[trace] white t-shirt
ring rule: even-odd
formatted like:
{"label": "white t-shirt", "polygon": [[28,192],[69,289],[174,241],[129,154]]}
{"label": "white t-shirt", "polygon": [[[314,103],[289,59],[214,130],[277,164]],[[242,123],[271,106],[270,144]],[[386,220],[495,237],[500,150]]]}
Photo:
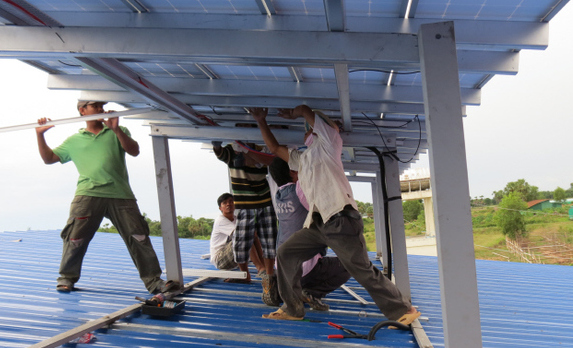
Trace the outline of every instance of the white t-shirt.
{"label": "white t-shirt", "polygon": [[217,255],[218,251],[222,249],[228,241],[229,237],[235,229],[236,223],[236,218],[232,222],[222,214],[215,219],[211,235],[210,242],[210,262],[215,266],[217,262]]}

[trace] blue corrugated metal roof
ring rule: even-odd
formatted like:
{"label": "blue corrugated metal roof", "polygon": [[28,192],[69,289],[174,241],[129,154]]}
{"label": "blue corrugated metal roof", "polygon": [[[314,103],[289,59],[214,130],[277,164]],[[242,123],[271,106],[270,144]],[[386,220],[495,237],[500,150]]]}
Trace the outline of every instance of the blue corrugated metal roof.
{"label": "blue corrugated metal roof", "polygon": [[[365,335],[374,324],[383,319],[374,305],[361,305],[341,289],[326,297],[333,311],[326,313],[309,311],[304,322],[268,321],[260,316],[273,310],[260,301],[261,284],[231,284],[215,279],[204,283],[182,296],[186,301],[185,311],[168,319],[159,319],[138,313],[118,321],[106,329],[95,331],[97,340],[89,345],[93,347],[164,347],[220,345],[224,347],[253,346],[261,347],[351,345],[401,347],[418,347],[410,333],[383,329],[378,332],[376,340],[371,342],[362,339],[328,340],[327,335],[341,333],[326,324],[332,321]],[[0,280],[3,285],[0,295],[4,302],[0,309],[0,347],[26,347],[136,303],[135,296],[148,297],[120,237],[114,234],[98,233],[90,245],[77,291],[67,294],[57,293],[55,287],[61,249],[61,242],[57,231],[0,232],[1,258]],[[487,261],[477,261],[483,341],[483,347],[573,347],[573,320],[570,315],[573,305],[570,288],[573,278],[571,267]],[[420,321],[435,347],[444,346],[442,324],[437,259],[433,257],[409,255],[413,302],[428,320]],[[208,252],[208,241],[180,240],[183,268],[213,269],[209,261],[199,257]],[[369,301],[369,295],[352,279],[347,285]],[[163,260],[162,238],[152,237],[159,259]],[[186,283],[197,278],[185,277]]]}

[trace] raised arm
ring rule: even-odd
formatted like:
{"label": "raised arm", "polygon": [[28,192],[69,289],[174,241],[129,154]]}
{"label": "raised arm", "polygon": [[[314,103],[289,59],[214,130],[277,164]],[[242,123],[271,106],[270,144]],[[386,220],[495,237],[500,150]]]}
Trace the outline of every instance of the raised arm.
{"label": "raised arm", "polygon": [[257,123],[261,132],[264,141],[267,146],[271,152],[287,162],[288,162],[289,158],[289,154],[288,149],[285,145],[280,145],[276,139],[267,123],[266,118],[268,112],[268,108],[250,108],[249,111]]}
{"label": "raised arm", "polygon": [[116,117],[111,117],[104,121],[104,124],[113,131],[116,135],[123,149],[130,155],[135,157],[139,155],[139,147],[138,143],[122,130],[119,126],[119,119]]}
{"label": "raised arm", "polygon": [[265,164],[263,165],[269,166],[273,160],[274,156],[262,154],[253,151],[249,151],[244,155],[247,157],[258,163]]}
{"label": "raised arm", "polygon": [[[308,124],[313,128],[315,123],[315,112],[308,106],[303,104],[298,106],[293,109],[280,109],[278,115],[279,116],[288,119],[296,119],[302,116]],[[323,114],[322,114],[321,118],[330,126],[334,128],[339,132],[339,126],[331,120]]]}
{"label": "raised arm", "polygon": [[305,105],[300,105],[292,109],[279,109],[278,116],[283,118],[290,119],[296,119],[302,116],[308,124],[312,127],[314,127],[314,120],[315,114],[309,106]]}
{"label": "raised arm", "polygon": [[47,144],[45,140],[44,133],[48,130],[55,126],[45,126],[46,122],[50,119],[42,118],[37,120],[40,126],[36,128],[38,146],[40,155],[45,164],[52,164],[60,161],[60,159],[52,150]]}

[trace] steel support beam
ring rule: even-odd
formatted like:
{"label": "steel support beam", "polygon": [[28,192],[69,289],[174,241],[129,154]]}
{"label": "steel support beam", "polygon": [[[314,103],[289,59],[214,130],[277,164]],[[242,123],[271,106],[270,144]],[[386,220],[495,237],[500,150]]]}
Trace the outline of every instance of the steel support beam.
{"label": "steel support beam", "polygon": [[349,132],[352,131],[351,111],[350,100],[350,94],[349,79],[348,66],[345,64],[335,64],[334,68],[336,79],[336,84],[338,92],[338,98],[340,106],[340,110],[343,123],[344,130]]}
{"label": "steel support beam", "polygon": [[[233,141],[239,139],[245,142],[264,143],[259,130],[255,128],[218,127],[208,126],[171,126],[151,125],[151,136],[161,136],[176,139],[187,139],[209,141],[213,140],[228,141]],[[380,136],[375,134],[369,135],[343,132],[341,135],[344,145],[353,147],[360,146],[371,146],[382,147],[386,146],[394,148],[396,141],[394,137],[384,137],[384,142]],[[303,139],[304,131],[293,131],[285,129],[276,129],[272,131],[280,144],[291,145],[298,145],[303,143]]]}
{"label": "steel support beam", "polygon": [[175,206],[174,195],[168,140],[166,137],[158,137],[156,136],[152,138],[156,177],[161,227],[163,239],[164,250],[166,271],[168,280],[176,281],[183,285],[182,266],[177,223],[177,218]]}
{"label": "steel support beam", "polygon": [[[331,65],[337,63],[358,65],[367,67],[414,68],[419,66],[416,35],[376,33],[304,32],[294,31],[255,31],[212,29],[177,29],[173,30],[142,28],[116,28],[102,27],[96,28],[74,27],[55,28],[35,27],[0,26],[0,51],[4,56],[31,55],[50,56],[56,54],[65,57],[80,57],[130,59],[139,58],[199,62],[204,64],[217,63],[233,63],[239,61],[244,63],[268,65],[272,63],[286,65],[294,65],[298,63]],[[293,45],[283,43],[292,43],[303,49],[293,49]]]}
{"label": "steel support beam", "polygon": [[[224,97],[181,95],[177,95],[178,100],[189,105],[221,107],[244,107],[291,108],[301,104],[311,105],[314,109],[340,111],[340,102],[337,100],[302,98],[275,98],[271,97],[267,98],[255,97]],[[395,103],[356,101],[351,103],[352,111],[357,113],[364,112],[389,113],[399,115],[424,115],[424,108],[423,104],[404,103]],[[143,97],[134,93],[124,92],[85,91],[81,93],[81,98],[87,100],[105,100],[122,104],[129,103],[127,104],[135,103],[146,104],[147,102]]]}
{"label": "steel support beam", "polygon": [[115,59],[107,58],[97,58],[77,57],[79,61],[91,70],[128,90],[138,94],[153,104],[159,105],[181,118],[196,124],[206,124],[205,120],[198,118],[196,112],[191,108],[166,92],[157,87],[134,72]]}
{"label": "steel support beam", "polygon": [[12,0],[10,1],[6,1],[0,2],[0,15],[10,21],[17,25],[36,26],[49,26],[53,27],[62,26],[62,24],[58,22],[38,9],[29,2],[22,0]]}
{"label": "steel support beam", "polygon": [[[393,86],[355,83],[349,82],[347,66],[342,63],[335,66],[336,83],[328,83],[306,82],[302,83],[279,81],[231,80],[216,80],[163,77],[147,77],[146,81],[163,90],[183,99],[187,96],[202,96],[216,98],[236,98],[243,97],[248,98],[264,96],[268,98],[323,99],[334,100],[338,99],[342,110],[347,109],[350,114],[350,107],[355,102],[362,102],[423,103],[423,91],[421,86]],[[126,89],[97,75],[72,75],[50,74],[48,78],[48,88],[53,89],[120,92]],[[462,88],[462,103],[466,105],[479,105],[481,101],[481,90],[472,88]]]}
{"label": "steel support beam", "polygon": [[400,177],[399,164],[397,160],[390,156],[384,156],[385,178],[382,178],[385,182],[387,188],[388,200],[388,213],[391,236],[392,252],[396,285],[401,292],[406,298],[411,299],[410,281],[408,264],[403,212],[400,185]]}
{"label": "steel support beam", "polygon": [[[95,27],[104,26],[110,28],[132,27],[141,29],[146,28],[157,28],[174,30],[191,29],[261,30],[282,31],[328,31],[324,16],[315,15],[301,16],[273,16],[271,21],[267,16],[255,15],[242,15],[178,13],[174,13],[167,15],[160,13],[147,13],[143,16],[133,13],[106,13],[104,23],[101,17],[92,15],[88,12],[45,11],[49,16],[69,27]],[[484,21],[459,19],[454,21],[457,29],[456,39],[458,45],[469,46],[487,46],[505,49],[545,49],[548,44],[548,23],[542,22],[497,21],[493,20]],[[400,18],[385,18],[381,21],[379,17],[349,16],[345,15],[345,27],[347,32],[396,33],[405,34],[417,34],[421,25],[435,22],[439,19],[420,19],[411,17],[407,20]],[[412,1],[417,4],[417,0]]]}
{"label": "steel support beam", "polygon": [[261,12],[261,14],[264,14],[268,16],[276,15],[276,11],[270,0],[255,0]]}
{"label": "steel support beam", "polygon": [[445,343],[446,347],[482,348],[482,343],[473,238],[467,165],[461,109],[454,26],[453,22],[422,25],[418,35],[419,42],[426,113],[426,125],[428,133],[431,182],[434,198],[434,213],[436,225],[436,234]]}
{"label": "steel support beam", "polygon": [[344,7],[343,0],[323,0],[327,22],[327,26],[329,31],[338,32],[345,32],[345,12]]}
{"label": "steel support beam", "polygon": [[384,222],[385,216],[385,208],[382,191],[383,178],[381,176],[380,168],[378,165],[378,169],[376,172],[376,181],[372,185],[372,190],[373,204],[376,247],[376,255],[379,260],[383,264],[384,270],[387,274],[388,268],[386,261],[388,258],[389,251],[387,247],[386,227]]}

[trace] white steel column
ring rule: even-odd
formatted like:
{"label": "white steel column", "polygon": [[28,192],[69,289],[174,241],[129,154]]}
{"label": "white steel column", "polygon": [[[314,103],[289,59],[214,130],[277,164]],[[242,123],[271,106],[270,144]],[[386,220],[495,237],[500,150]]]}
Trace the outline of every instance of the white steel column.
{"label": "white steel column", "polygon": [[390,156],[383,156],[384,162],[388,200],[388,211],[391,235],[393,263],[394,264],[395,282],[398,288],[406,298],[410,299],[411,297],[409,273],[403,213],[400,185],[399,170],[398,161]]}
{"label": "white steel column", "polygon": [[384,267],[384,270],[387,271],[387,267],[386,263],[388,252],[389,252],[386,247],[387,244],[386,239],[386,232],[384,222],[384,205],[381,188],[381,178],[380,171],[376,171],[376,180],[371,184],[373,204],[373,206],[376,247],[377,258],[380,260]]}
{"label": "white steel column", "polygon": [[176,281],[183,285],[182,267],[178,233],[177,220],[174,200],[173,185],[169,150],[167,137],[152,136],[156,176],[161,226],[163,241],[167,279]]}
{"label": "white steel column", "polygon": [[432,24],[422,25],[418,34],[427,131],[429,146],[429,155],[436,227],[436,234],[445,344],[449,348],[473,348],[482,347],[480,319],[469,193],[466,157],[462,118],[462,110],[454,28],[453,22],[442,22]]}

